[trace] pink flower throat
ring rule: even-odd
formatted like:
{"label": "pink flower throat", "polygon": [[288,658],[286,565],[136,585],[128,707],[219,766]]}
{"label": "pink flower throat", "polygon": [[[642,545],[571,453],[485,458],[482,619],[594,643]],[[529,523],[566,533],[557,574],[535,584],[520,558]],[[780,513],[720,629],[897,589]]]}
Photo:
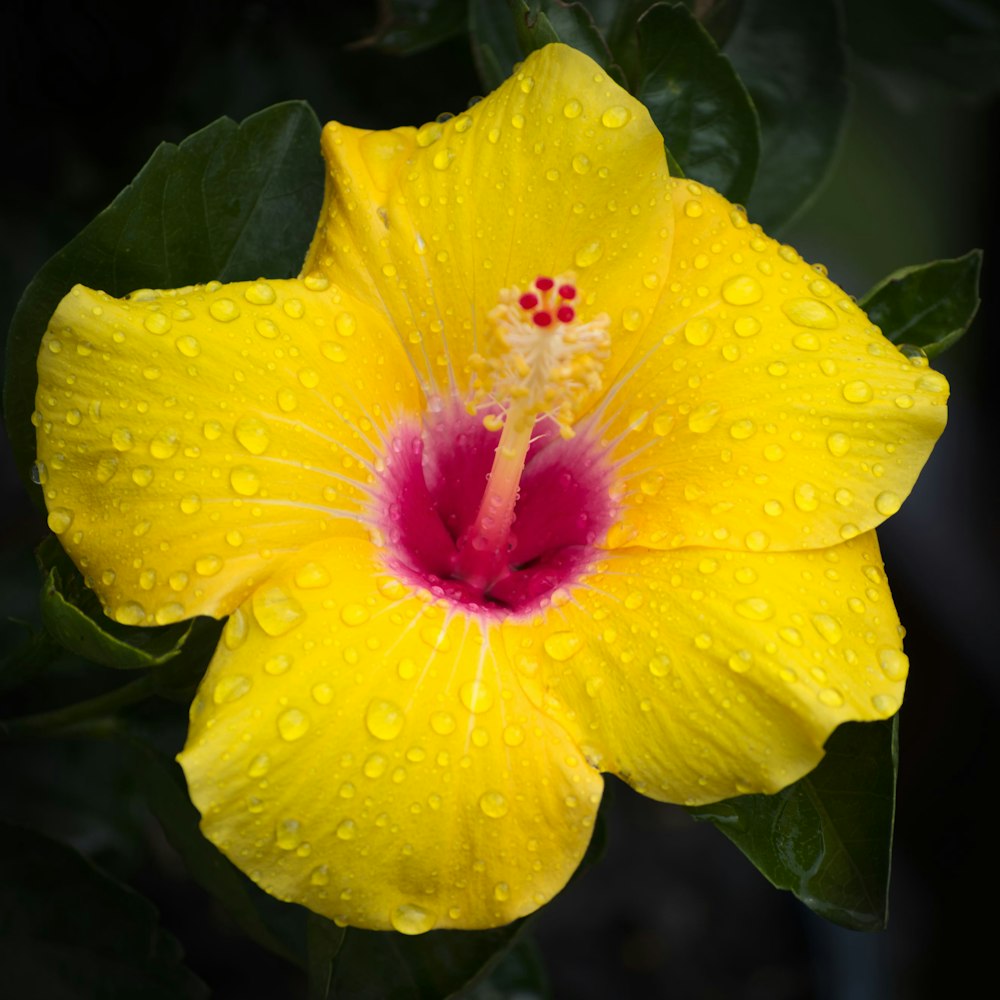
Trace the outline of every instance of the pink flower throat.
{"label": "pink flower throat", "polygon": [[[615,507],[609,495],[611,471],[602,449],[584,434],[566,440],[538,423],[520,481],[514,522],[501,551],[477,557],[466,550],[479,541],[471,530],[478,514],[501,432],[486,430],[480,416],[470,415],[456,402],[440,413],[426,415],[423,428],[415,424],[400,428],[391,441],[377,509],[377,521],[386,538],[389,553],[388,568],[402,578],[469,610],[500,615],[529,613],[542,605],[552,592],[578,578],[590,565],[599,542],[612,522]],[[490,566],[488,574],[465,568]]]}

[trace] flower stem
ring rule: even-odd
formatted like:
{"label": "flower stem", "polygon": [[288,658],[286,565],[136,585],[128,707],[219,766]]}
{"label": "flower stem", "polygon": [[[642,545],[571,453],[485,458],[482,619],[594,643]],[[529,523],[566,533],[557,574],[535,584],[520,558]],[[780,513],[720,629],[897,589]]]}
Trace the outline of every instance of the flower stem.
{"label": "flower stem", "polygon": [[10,740],[39,737],[63,730],[81,723],[105,717],[120,709],[146,699],[156,691],[156,681],[152,671],[143,676],[104,694],[63,708],[27,716],[0,721],[0,740]]}

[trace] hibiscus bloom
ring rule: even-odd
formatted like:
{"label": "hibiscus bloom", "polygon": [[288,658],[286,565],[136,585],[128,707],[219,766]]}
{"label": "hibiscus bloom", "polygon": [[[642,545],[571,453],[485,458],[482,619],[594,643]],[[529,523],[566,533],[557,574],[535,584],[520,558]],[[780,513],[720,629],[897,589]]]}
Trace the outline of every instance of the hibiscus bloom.
{"label": "hibiscus bloom", "polygon": [[449,121],[376,133],[329,123],[322,136],[328,171],[325,205],[300,278],[137,292],[121,300],[76,286],[53,315],[39,356],[38,451],[51,525],[112,617],[125,624],[164,624],[200,614],[229,618],[192,709],[189,738],[180,758],[207,837],[267,891],[350,925],[404,931],[498,926],[535,910],[563,887],[587,847],[607,771],[656,800],[691,804],[782,788],[814,768],[837,724],[890,716],[900,704],[907,664],[873,529],[900,506],[945,422],[946,381],[887,342],[850,297],[709,188],[668,177],[662,139],[645,110],[582,54],[556,44],[533,54],[498,91]]}

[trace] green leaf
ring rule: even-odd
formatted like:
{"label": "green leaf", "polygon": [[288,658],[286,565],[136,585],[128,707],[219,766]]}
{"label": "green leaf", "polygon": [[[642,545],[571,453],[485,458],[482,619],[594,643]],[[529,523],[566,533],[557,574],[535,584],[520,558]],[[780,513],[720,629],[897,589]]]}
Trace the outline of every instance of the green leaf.
{"label": "green leaf", "polygon": [[960,339],[971,325],[980,305],[979,284],[983,252],[976,249],[959,258],[937,261],[900,269],[881,281],[862,298],[859,304],[892,343],[919,346],[930,358],[940,354]]}
{"label": "green leaf", "polygon": [[[28,485],[35,454],[35,434],[30,422],[37,381],[35,363],[40,339],[58,302],[77,282],[120,296],[141,287],[169,288],[216,280],[288,277],[297,273],[320,211],[324,173],[319,150],[319,123],[307,104],[296,102],[273,106],[237,124],[224,117],[176,145],[162,143],[134,180],[97,218],[42,267],[23,295],[10,326],[4,399],[5,417],[19,471]],[[40,504],[40,489],[29,485],[29,491]]]}
{"label": "green leaf", "polygon": [[849,41],[856,52],[874,64],[883,75],[890,70],[906,75],[907,92],[912,92],[913,83],[925,86],[933,83],[966,98],[985,98],[1000,91],[1000,11],[995,0],[897,0],[845,0]]}
{"label": "green leaf", "polygon": [[161,825],[167,838],[196,882],[216,899],[244,932],[260,945],[305,969],[309,969],[309,946],[308,911],[297,905],[281,902],[262,891],[219,852],[200,832],[198,811],[188,798],[183,775],[178,765],[138,737],[125,735],[122,739],[150,808]]}
{"label": "green leaf", "polygon": [[523,923],[519,922],[505,927],[482,931],[435,931],[415,937],[392,933],[348,929],[335,965],[330,995],[348,997],[352,1000],[382,1000],[388,996],[396,1000],[439,1000],[471,986],[487,973],[513,943]]}
{"label": "green leaf", "polygon": [[524,0],[469,0],[469,29],[474,58],[479,75],[488,90],[494,89],[510,76],[513,67],[531,52],[553,42],[562,42],[587,54],[619,82],[624,82],[624,77],[613,61],[609,47],[584,4],[576,2],[568,3],[557,0],[543,0],[530,5]]}
{"label": "green leaf", "polygon": [[532,937],[527,933],[522,933],[485,979],[479,982],[463,994],[463,1000],[531,1000],[547,1000],[551,996],[540,952]]}
{"label": "green leaf", "polygon": [[307,959],[308,989],[307,1000],[327,1000],[335,995],[331,991],[334,964],[344,941],[346,929],[315,913],[310,913],[307,918]]}
{"label": "green leaf", "polygon": [[776,887],[789,890],[819,915],[854,930],[884,929],[887,918],[887,900],[895,806],[897,758],[897,719],[880,722],[842,724],[827,741],[825,758],[812,773],[775,795],[748,795],[689,810],[696,819],[712,821]]}
{"label": "green leaf", "polygon": [[638,21],[639,68],[636,95],[646,106],[685,175],[716,188],[732,201],[745,202],[751,188],[757,167],[760,142],[758,120],[750,96],[726,56],[720,53],[712,38],[683,5],[658,4],[649,9]]}
{"label": "green leaf", "polygon": [[[116,669],[133,670],[162,665],[179,654],[191,632],[192,622],[187,622],[159,629],[134,630],[136,636],[129,636],[127,627],[118,625],[101,614],[99,607],[84,611],[79,604],[96,604],[96,597],[88,590],[73,594],[63,582],[58,569],[52,568],[44,582],[40,599],[42,622],[50,636],[65,649],[93,662]],[[121,639],[111,631],[121,633]]]}
{"label": "green leaf", "polygon": [[806,5],[799,0],[745,0],[741,17],[724,49],[749,92],[760,120],[761,138],[760,168],[747,204],[752,219],[771,232],[787,222],[808,203],[828,174],[843,131],[849,96],[846,74],[846,54],[838,5],[834,0],[814,0]]}
{"label": "green leaf", "polygon": [[380,5],[379,21],[371,37],[363,40],[362,45],[370,45],[395,55],[409,55],[425,50],[463,33],[466,27],[467,13],[467,0],[384,0]]}
{"label": "green leaf", "polygon": [[5,995],[12,997],[141,997],[147,1000],[192,1000],[209,996],[206,986],[183,965],[180,944],[159,926],[158,913],[149,901],[107,875],[74,850],[37,833],[0,822],[0,960]]}

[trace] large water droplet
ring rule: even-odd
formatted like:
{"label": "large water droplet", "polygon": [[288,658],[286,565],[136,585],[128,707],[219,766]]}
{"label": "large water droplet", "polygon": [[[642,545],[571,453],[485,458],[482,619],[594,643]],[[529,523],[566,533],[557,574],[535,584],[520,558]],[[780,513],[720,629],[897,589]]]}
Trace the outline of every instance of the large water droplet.
{"label": "large water droplet", "polygon": [[370,733],[379,740],[388,741],[395,739],[403,729],[405,722],[405,716],[402,710],[394,702],[377,698],[370,701],[366,711],[365,722]]}

